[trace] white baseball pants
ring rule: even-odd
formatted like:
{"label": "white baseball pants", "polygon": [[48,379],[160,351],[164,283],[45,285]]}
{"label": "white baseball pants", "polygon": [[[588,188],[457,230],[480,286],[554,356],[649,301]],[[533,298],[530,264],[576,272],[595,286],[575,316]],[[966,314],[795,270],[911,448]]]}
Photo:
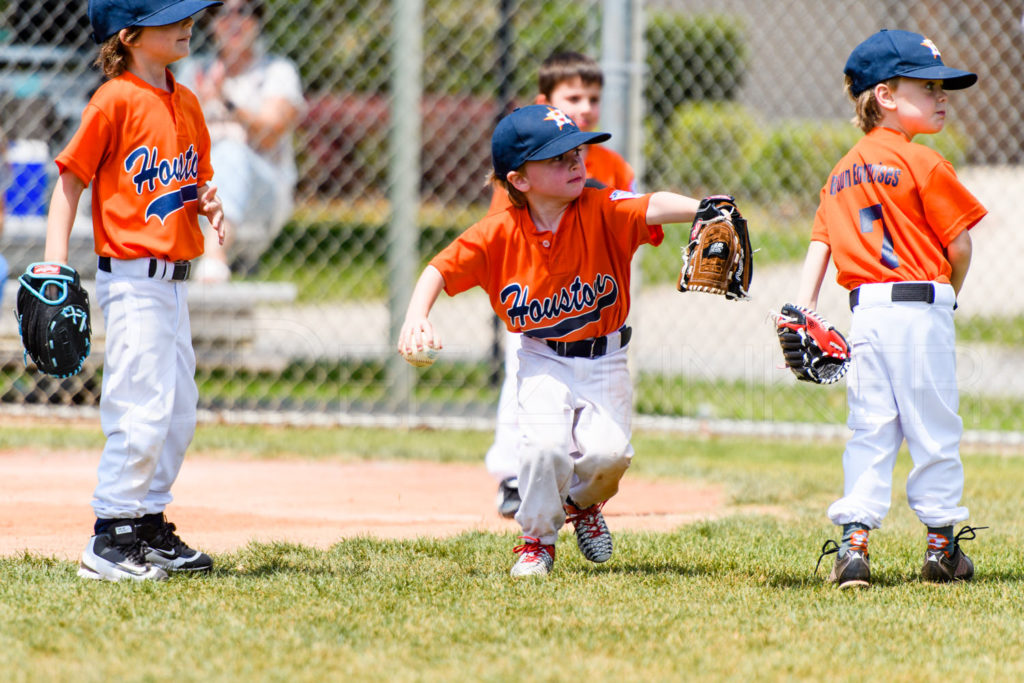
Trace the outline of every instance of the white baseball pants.
{"label": "white baseball pants", "polygon": [[905,485],[909,505],[924,525],[945,526],[968,519],[968,509],[960,505],[965,477],[958,449],[963,430],[956,381],[955,334],[953,315],[955,296],[951,286],[935,283],[935,302],[891,302],[891,283],[861,285],[859,303],[853,311],[850,335],[851,365],[848,374],[848,425],[853,432],[844,452],[844,496],[830,506],[827,516],[837,525],[858,522],[877,529],[890,509],[893,471],[898,450],[905,438],[914,465]]}
{"label": "white baseball pants", "polygon": [[523,336],[519,359],[518,406],[519,442],[519,489],[522,501],[516,517],[525,535],[535,537],[545,544],[554,544],[565,521],[564,503],[569,496],[581,509],[605,501],[617,493],[619,482],[629,465],[633,454],[631,445],[632,385],[627,364],[627,350],[622,348],[595,359],[560,357],[543,342]]}
{"label": "white baseball pants", "polygon": [[499,482],[511,477],[518,476],[519,466],[517,451],[518,447],[518,428],[517,405],[519,358],[518,357],[522,335],[504,330],[504,359],[505,377],[501,388],[496,418],[495,438],[485,457],[485,464],[489,473]]}
{"label": "white baseball pants", "polygon": [[198,391],[195,382],[195,358],[191,335],[185,283],[146,278],[142,269],[126,268],[119,274],[116,260],[113,273],[97,272],[97,297],[105,318],[106,342],[100,407],[102,428],[107,438],[98,469],[98,482],[92,503],[97,518],[136,518],[146,514],[159,513],[172,501],[171,490],[195,431]]}

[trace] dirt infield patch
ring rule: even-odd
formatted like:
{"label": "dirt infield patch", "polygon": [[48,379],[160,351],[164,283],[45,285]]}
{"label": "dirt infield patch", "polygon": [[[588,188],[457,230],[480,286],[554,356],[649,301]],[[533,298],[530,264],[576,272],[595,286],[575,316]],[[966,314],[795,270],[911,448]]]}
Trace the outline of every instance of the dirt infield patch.
{"label": "dirt infield patch", "polygon": [[[251,541],[285,541],[326,548],[344,537],[369,536],[382,538],[443,537],[471,530],[517,532],[516,522],[500,518],[495,512],[495,484],[481,465],[392,462],[335,463],[294,460],[226,460],[202,457],[188,459],[174,487],[175,500],[167,512],[189,544],[216,553],[234,550]],[[95,483],[97,452],[57,452],[37,454],[0,450],[0,557],[28,553],[65,559],[77,558],[91,531],[94,518],[89,503]],[[614,530],[666,531],[692,521],[720,516],[727,506],[722,489],[674,481],[653,481],[626,475],[618,495],[604,507],[609,526]]]}

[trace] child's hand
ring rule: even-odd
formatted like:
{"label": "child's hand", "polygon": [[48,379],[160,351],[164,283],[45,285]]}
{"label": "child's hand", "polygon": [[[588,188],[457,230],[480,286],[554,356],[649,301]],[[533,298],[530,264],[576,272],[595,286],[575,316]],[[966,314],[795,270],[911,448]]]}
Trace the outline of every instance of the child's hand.
{"label": "child's hand", "polygon": [[199,208],[199,212],[207,218],[218,235],[219,240],[219,244],[223,245],[225,240],[225,231],[223,210],[220,198],[216,196],[217,189],[215,185],[209,184],[201,188]]}
{"label": "child's hand", "polygon": [[439,335],[435,333],[432,325],[426,317],[417,319],[407,318],[401,329],[398,342],[398,351],[401,355],[406,356],[416,351],[421,351],[427,348],[442,349],[442,343]]}

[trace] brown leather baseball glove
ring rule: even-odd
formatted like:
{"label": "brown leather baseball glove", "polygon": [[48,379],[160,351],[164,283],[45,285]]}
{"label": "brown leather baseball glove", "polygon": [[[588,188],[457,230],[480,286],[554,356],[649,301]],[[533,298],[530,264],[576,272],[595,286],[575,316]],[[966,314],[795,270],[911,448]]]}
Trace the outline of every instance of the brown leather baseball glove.
{"label": "brown leather baseball glove", "polygon": [[752,252],[746,220],[742,217],[735,205],[733,197],[726,195],[714,195],[702,199],[692,226],[688,245],[683,251],[683,263],[677,287],[680,292],[696,291],[722,295],[731,300],[748,299],[752,273]]}

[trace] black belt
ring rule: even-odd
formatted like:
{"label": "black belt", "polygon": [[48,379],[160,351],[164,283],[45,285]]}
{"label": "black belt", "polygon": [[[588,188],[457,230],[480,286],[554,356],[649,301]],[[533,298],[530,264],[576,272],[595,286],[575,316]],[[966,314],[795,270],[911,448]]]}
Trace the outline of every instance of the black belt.
{"label": "black belt", "polygon": [[[935,299],[935,289],[933,283],[895,283],[891,285],[891,301],[896,302],[915,302],[934,303]],[[859,287],[850,292],[849,299],[851,311],[859,304]]]}
{"label": "black belt", "polygon": [[[175,261],[173,264],[173,271],[170,279],[173,281],[184,281],[189,279],[191,268],[191,261]],[[111,257],[100,256],[98,259],[98,269],[108,273],[112,272]],[[149,264],[148,274],[150,278],[156,276],[161,261],[155,258],[151,258]]]}
{"label": "black belt", "polygon": [[[581,340],[569,342],[543,340],[558,356],[568,357],[597,358],[607,354],[608,336],[600,336]],[[620,348],[625,347],[631,339],[632,329],[628,326],[624,326],[619,330],[620,340]]]}

